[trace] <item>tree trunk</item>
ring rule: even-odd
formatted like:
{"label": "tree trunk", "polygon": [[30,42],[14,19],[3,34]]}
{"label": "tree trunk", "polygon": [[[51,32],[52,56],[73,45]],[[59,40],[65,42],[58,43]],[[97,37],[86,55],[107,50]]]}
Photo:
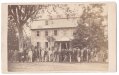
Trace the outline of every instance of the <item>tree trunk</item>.
{"label": "tree trunk", "polygon": [[22,52],[23,52],[23,26],[19,26],[19,51]]}

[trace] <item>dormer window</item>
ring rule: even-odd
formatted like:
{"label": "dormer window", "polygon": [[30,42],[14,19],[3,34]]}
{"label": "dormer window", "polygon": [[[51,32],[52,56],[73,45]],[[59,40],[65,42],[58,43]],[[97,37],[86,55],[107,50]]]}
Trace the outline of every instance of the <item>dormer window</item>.
{"label": "dormer window", "polygon": [[48,25],[48,20],[47,21],[46,19],[45,24]]}

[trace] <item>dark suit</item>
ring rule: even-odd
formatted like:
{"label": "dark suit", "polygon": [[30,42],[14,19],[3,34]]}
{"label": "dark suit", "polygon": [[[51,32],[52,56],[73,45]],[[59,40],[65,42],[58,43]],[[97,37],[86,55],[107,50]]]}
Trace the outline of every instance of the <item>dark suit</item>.
{"label": "dark suit", "polygon": [[83,60],[86,61],[87,59],[87,50],[84,50],[83,55]]}
{"label": "dark suit", "polygon": [[75,50],[74,53],[74,61],[77,62],[77,50]]}

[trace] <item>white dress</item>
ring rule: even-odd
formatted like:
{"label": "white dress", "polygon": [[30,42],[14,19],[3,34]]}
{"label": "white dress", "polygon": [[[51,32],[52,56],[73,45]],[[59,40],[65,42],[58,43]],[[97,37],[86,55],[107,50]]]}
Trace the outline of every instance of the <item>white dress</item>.
{"label": "white dress", "polygon": [[32,51],[29,51],[28,54],[29,57],[32,58]]}

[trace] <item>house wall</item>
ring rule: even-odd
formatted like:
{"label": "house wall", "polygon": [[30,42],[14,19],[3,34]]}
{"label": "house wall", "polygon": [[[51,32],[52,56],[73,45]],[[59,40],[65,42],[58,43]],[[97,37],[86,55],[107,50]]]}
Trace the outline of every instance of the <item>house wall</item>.
{"label": "house wall", "polygon": [[[37,42],[40,42],[40,46],[41,48],[45,48],[45,42],[48,42],[46,36],[45,35],[45,31],[47,30],[48,32],[48,36],[52,36],[56,39],[54,40],[58,40],[62,38],[62,37],[66,37],[71,38],[73,37],[73,30],[74,32],[75,28],[57,28],[59,29],[56,28],[54,29],[40,29],[38,30],[39,29],[35,30],[31,30],[31,41],[33,46],[37,46]],[[57,30],[57,36],[54,35],[54,30]],[[39,31],[39,36],[37,36],[37,31]],[[50,44],[51,43],[48,43],[48,48]],[[54,45],[54,43],[51,44]]]}

